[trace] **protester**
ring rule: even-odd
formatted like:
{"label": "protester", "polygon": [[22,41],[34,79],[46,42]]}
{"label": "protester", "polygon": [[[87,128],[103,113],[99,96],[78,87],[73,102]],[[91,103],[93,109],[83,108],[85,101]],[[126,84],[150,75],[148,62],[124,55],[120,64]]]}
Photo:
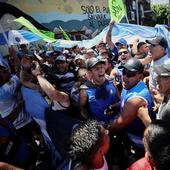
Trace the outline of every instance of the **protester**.
{"label": "protester", "polygon": [[164,64],[167,60],[169,58],[167,54],[166,50],[168,46],[167,41],[164,37],[159,36],[154,39],[152,40],[146,40],[147,43],[150,44],[150,50],[152,57],[153,61],[152,59],[151,65],[150,68],[151,66],[150,74],[149,83],[149,87],[152,91],[153,88],[155,90],[157,85],[156,78],[157,77],[154,71],[153,70],[153,66],[156,66]]}
{"label": "protester", "polygon": [[142,41],[138,43],[137,46],[137,53],[135,57],[139,59],[144,58],[145,58],[150,50],[149,51],[149,47],[146,42],[142,42]]}
{"label": "protester", "polygon": [[110,58],[109,55],[109,51],[105,49],[101,49],[99,52],[99,57],[100,55],[103,59]]}
{"label": "protester", "polygon": [[23,105],[18,104],[22,101],[22,98],[20,97],[19,88],[21,84],[18,76],[16,75],[11,75],[9,68],[3,67],[5,66],[0,65],[0,114],[2,118],[8,117],[10,120],[14,125],[16,129],[19,129],[25,126],[30,122],[31,122],[31,118],[29,114],[28,113],[24,111],[24,109]]}
{"label": "protester", "polygon": [[35,61],[33,61],[36,66],[35,69],[32,69],[32,74],[37,77],[37,79],[41,88],[48,96],[53,102],[52,109],[54,110],[58,110],[63,107],[64,109],[69,107],[70,105],[69,97],[68,94],[65,93],[54,88],[41,74],[41,69],[39,63]]}
{"label": "protester", "polygon": [[20,47],[19,52],[18,50],[17,55],[19,58],[21,60],[23,56],[27,55],[31,55],[34,53],[32,52],[28,49],[28,48],[26,44],[21,44]]}
{"label": "protester", "polygon": [[83,117],[83,118],[88,119],[86,118],[91,117],[99,121],[101,121],[107,123],[112,119],[113,119],[115,115],[106,115],[107,110],[109,106],[117,102],[118,101],[118,97],[117,90],[114,85],[112,81],[107,80],[105,76],[105,65],[104,67],[105,62],[104,61],[97,58],[92,58],[88,60],[87,61],[87,68],[89,72],[90,80],[80,87],[80,112]]}
{"label": "protester", "polygon": [[74,84],[76,79],[75,75],[73,71],[69,70],[69,64],[68,64],[65,56],[61,55],[60,55],[56,58],[55,62],[56,70],[54,73],[54,82],[56,82],[56,86],[57,86],[62,90],[68,93],[69,95],[71,91],[71,87],[72,88]]}
{"label": "protester", "polygon": [[107,55],[105,56],[97,56],[97,58],[103,60],[105,63],[105,72],[108,79],[113,68],[113,65],[111,60]]}
{"label": "protester", "polygon": [[[55,118],[54,112],[60,110],[67,110],[67,109],[70,105],[69,96],[65,93],[55,89],[43,76],[41,69],[39,65],[36,61],[29,60],[29,70],[27,67],[27,69],[23,67],[22,70],[22,77],[21,77],[23,85],[21,88],[22,93],[25,104],[26,110],[28,111],[39,126],[44,139],[45,143],[50,151],[50,155],[49,155],[48,159],[44,160],[44,162],[49,161],[49,163],[53,163],[54,167],[56,163],[56,161],[60,161],[61,157],[54,145],[50,136],[47,129],[46,112],[49,108],[51,113],[47,116],[50,117],[50,119],[52,115],[54,120]],[[33,65],[34,67],[31,66]],[[30,76],[25,76],[28,75]]]}
{"label": "protester", "polygon": [[169,122],[164,121],[160,120],[155,120],[157,121],[152,122],[147,128],[144,133],[144,138],[143,140],[145,148],[145,157],[137,161],[128,168],[127,170],[154,170],[152,169],[159,170],[169,170],[170,164],[170,156],[169,158],[170,150],[170,129]]}
{"label": "protester", "polygon": [[161,119],[169,121],[170,119],[170,103],[169,105],[170,99],[170,59],[168,60],[163,64],[158,66],[156,66],[154,67],[154,71],[155,71],[158,77],[157,78],[158,88],[159,94],[160,92],[163,96],[163,100],[160,106],[157,116],[158,119]]}
{"label": "protester", "polygon": [[128,46],[127,41],[123,38],[121,38],[114,44],[112,40],[112,30],[115,24],[115,21],[110,21],[109,26],[109,28],[106,35],[106,42],[108,45],[108,46],[112,52],[113,56],[114,56],[114,60],[117,61],[118,59],[118,50],[121,48],[128,48]]}
{"label": "protester", "polygon": [[54,63],[57,56],[57,53],[53,51],[50,51],[50,52],[46,54],[45,58],[45,62],[42,63],[41,66],[43,70],[45,73],[46,74],[51,74],[53,72],[54,68],[52,67],[54,67]]}
{"label": "protester", "polygon": [[119,131],[122,129],[125,129],[135,149],[135,156],[138,158],[142,157],[144,153],[144,147],[142,141],[143,133],[144,129],[148,126],[151,121],[151,118],[150,118],[152,110],[152,98],[147,87],[142,80],[143,78],[143,66],[141,62],[137,59],[136,58],[132,58],[127,61],[125,65],[121,66],[123,69],[123,76],[122,81],[123,89],[121,93],[121,110],[120,108],[121,113],[120,114],[117,118],[110,122],[110,126],[109,129],[111,133]]}
{"label": "protester", "polygon": [[97,42],[96,48],[97,49],[95,49],[97,54],[95,55],[99,55],[101,50],[106,50],[106,43],[102,41],[101,40],[98,44]]}
{"label": "protester", "polygon": [[[79,90],[80,86],[86,82],[86,81],[90,79],[89,77],[88,70],[85,68],[79,68],[77,72],[77,79],[78,79],[73,86],[71,90],[71,93],[70,98],[71,96],[72,105],[76,107],[77,108],[79,105],[79,92],[80,92]],[[75,110],[75,111],[76,112],[78,110]]]}
{"label": "protester", "polygon": [[85,55],[86,60],[87,59],[91,58],[96,57],[95,52],[93,49],[87,49]]}
{"label": "protester", "polygon": [[104,170],[108,170],[108,166],[106,160],[104,156],[108,150],[109,148],[109,140],[108,131],[101,126],[97,121],[91,120],[87,120],[79,125],[75,127],[75,128],[71,134],[68,146],[68,154],[71,160],[72,164],[74,163],[75,165],[73,169],[78,170],[91,170],[91,169],[95,170],[99,169]]}
{"label": "protester", "polygon": [[85,68],[86,67],[85,58],[83,55],[78,54],[74,59],[75,67],[76,67],[75,70],[76,71],[80,68]]}
{"label": "protester", "polygon": [[72,48],[74,57],[75,56],[78,54],[83,54],[81,52],[81,48],[76,45],[73,47]]}
{"label": "protester", "polygon": [[123,48],[122,48],[118,50],[118,62],[112,70],[111,69],[110,78],[112,79],[116,82],[115,83],[120,91],[122,90],[122,68],[119,67],[123,65],[131,58],[131,55],[129,51],[127,50],[129,49]]}

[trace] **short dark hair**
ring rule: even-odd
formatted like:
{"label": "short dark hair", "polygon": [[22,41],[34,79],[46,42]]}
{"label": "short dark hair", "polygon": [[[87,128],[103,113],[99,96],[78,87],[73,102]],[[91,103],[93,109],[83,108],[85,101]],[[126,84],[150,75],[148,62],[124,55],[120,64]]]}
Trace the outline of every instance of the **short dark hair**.
{"label": "short dark hair", "polygon": [[21,43],[20,48],[27,48],[27,45],[26,44],[22,44]]}
{"label": "short dark hair", "polygon": [[145,42],[139,42],[137,45],[137,49],[139,52],[140,47],[146,44]]}
{"label": "short dark hair", "polygon": [[76,45],[72,47],[72,50],[74,50],[79,46],[77,45]]}
{"label": "short dark hair", "polygon": [[170,126],[168,122],[163,120],[155,120],[157,121],[153,121],[148,127],[147,130],[147,134],[144,138],[147,144],[148,148],[150,154],[153,159],[156,169],[161,170],[169,170],[170,166]]}
{"label": "short dark hair", "polygon": [[100,142],[101,138],[101,135],[100,126],[98,122],[94,120],[90,119],[82,123],[77,127],[75,128],[71,134],[71,135],[68,147],[68,155],[71,159],[76,161],[77,162],[86,164],[90,164],[91,161],[90,156],[92,152],[93,151],[94,151]]}

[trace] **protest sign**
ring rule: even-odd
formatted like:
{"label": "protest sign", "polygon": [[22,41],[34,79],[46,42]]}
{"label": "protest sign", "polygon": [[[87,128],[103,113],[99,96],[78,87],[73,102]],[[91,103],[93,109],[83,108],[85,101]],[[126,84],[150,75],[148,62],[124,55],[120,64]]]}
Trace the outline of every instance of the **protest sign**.
{"label": "protest sign", "polygon": [[121,0],[109,0],[109,1],[108,5],[109,3],[109,8],[111,17],[115,22],[119,23],[124,16],[125,16],[126,12],[123,1]]}

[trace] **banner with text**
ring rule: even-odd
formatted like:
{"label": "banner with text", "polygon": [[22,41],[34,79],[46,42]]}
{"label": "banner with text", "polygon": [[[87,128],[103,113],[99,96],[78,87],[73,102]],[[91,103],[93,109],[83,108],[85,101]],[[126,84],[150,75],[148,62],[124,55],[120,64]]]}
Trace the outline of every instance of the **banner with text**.
{"label": "banner with text", "polygon": [[108,5],[109,3],[109,8],[111,17],[115,22],[119,23],[124,16],[125,16],[126,12],[124,4],[122,0],[109,0],[109,1]]}

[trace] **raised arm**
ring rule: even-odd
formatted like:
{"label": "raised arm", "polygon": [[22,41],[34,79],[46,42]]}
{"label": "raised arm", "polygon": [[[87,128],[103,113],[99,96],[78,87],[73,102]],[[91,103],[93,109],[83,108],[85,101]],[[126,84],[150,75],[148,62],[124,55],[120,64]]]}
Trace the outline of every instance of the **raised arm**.
{"label": "raised arm", "polygon": [[41,63],[45,62],[44,61],[42,57],[38,55],[36,51],[34,51],[34,54],[36,57],[40,62]]}
{"label": "raised arm", "polygon": [[32,74],[35,76],[37,76],[37,79],[42,90],[48,95],[51,100],[59,101],[61,103],[65,106],[69,106],[70,104],[70,102],[68,94],[67,94],[64,92],[58,90],[54,88],[52,84],[45,79],[41,74],[40,67],[38,63],[39,62],[34,62],[36,65],[36,67],[33,71],[32,69]]}
{"label": "raised arm", "polygon": [[115,23],[115,21],[111,21],[109,24],[109,28],[107,33],[106,36],[106,42],[108,45],[111,51],[114,47],[114,42],[113,44],[112,40],[111,36],[112,37],[111,35],[113,27]]}

